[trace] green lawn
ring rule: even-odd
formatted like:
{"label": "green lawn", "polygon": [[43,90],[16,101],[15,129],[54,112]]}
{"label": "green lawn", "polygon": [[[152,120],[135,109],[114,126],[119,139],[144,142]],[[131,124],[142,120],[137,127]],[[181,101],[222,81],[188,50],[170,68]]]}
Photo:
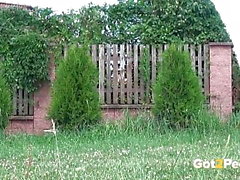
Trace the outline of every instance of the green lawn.
{"label": "green lawn", "polygon": [[76,134],[58,133],[57,136],[58,152],[54,135],[34,136],[19,135],[5,136],[1,135],[0,154],[0,179],[92,179],[129,179],[195,179],[240,179],[240,168],[236,169],[231,168],[221,169],[195,169],[193,166],[193,160],[198,158],[208,160],[222,158],[228,158],[240,161],[240,134],[238,129],[227,129],[213,132],[203,133],[195,131],[183,131],[151,134],[142,132],[141,134],[112,132],[106,134],[96,131],[91,131],[77,135]]}

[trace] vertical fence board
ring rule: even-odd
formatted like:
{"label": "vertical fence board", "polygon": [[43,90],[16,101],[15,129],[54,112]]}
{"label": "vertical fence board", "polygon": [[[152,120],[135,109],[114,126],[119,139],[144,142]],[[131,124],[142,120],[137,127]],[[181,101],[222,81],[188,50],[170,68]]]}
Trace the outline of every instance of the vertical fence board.
{"label": "vertical fence board", "polygon": [[120,81],[119,79],[120,83],[120,100],[121,104],[124,104],[125,99],[124,92],[125,86],[124,88],[125,82],[125,59],[124,55],[125,57],[125,53],[124,51],[125,46],[126,45],[122,44],[120,46]]}
{"label": "vertical fence board", "polygon": [[169,47],[169,45],[168,44],[164,44],[164,51],[166,51]]}
{"label": "vertical fence board", "polygon": [[106,79],[107,77],[106,84],[106,102],[107,104],[111,104],[112,100],[111,102],[111,95],[112,91],[111,86],[112,86],[111,79],[111,60],[110,62],[111,58],[111,48],[109,44],[107,46],[106,52],[107,50],[106,63],[107,72],[106,77],[107,75]]}
{"label": "vertical fence board", "polygon": [[190,45],[190,53],[192,61],[192,65],[194,72],[195,70],[195,63],[196,59],[195,52],[195,46],[194,45]]}
{"label": "vertical fence board", "polygon": [[[154,46],[152,46],[151,58],[152,64],[152,69],[151,74],[152,72],[151,87],[151,92],[152,90],[152,88],[156,80],[156,65],[157,67],[156,60],[156,47]],[[154,97],[152,92],[152,101],[153,103],[154,101]]]}
{"label": "vertical fence board", "polygon": [[17,115],[17,91],[14,87],[13,94],[13,115]]}
{"label": "vertical fence board", "polygon": [[104,62],[104,45],[100,45],[99,48],[99,90],[100,102],[103,103],[104,101],[104,69],[105,71]]}
{"label": "vertical fence board", "polygon": [[29,93],[29,94],[28,98],[29,96],[28,100],[29,99],[28,103],[29,109],[29,114],[31,117],[34,113],[34,93]]}
{"label": "vertical fence board", "polygon": [[18,89],[18,113],[20,116],[23,115],[23,93],[22,89]]}
{"label": "vertical fence board", "polygon": [[139,91],[138,84],[138,45],[134,45],[134,104],[138,104],[138,89]]}
{"label": "vertical fence board", "polygon": [[184,51],[189,52],[188,44],[184,44]]}
{"label": "vertical fence board", "polygon": [[198,59],[197,57],[198,63],[198,75],[201,88],[202,86],[202,45],[198,45]]}
{"label": "vertical fence board", "polygon": [[96,45],[92,45],[92,58],[94,63],[96,64],[97,60],[97,49]]}
{"label": "vertical fence board", "polygon": [[118,60],[117,45],[113,45],[113,104],[118,104]]}
{"label": "vertical fence board", "polygon": [[[144,82],[141,72],[139,72],[140,87],[140,102],[139,100],[140,104],[144,103],[145,98],[145,94],[143,93],[145,93]],[[140,45],[140,56],[139,61],[140,65],[143,57],[144,47],[143,45]],[[140,71],[140,68],[139,69]]]}
{"label": "vertical fence board", "polygon": [[29,109],[28,104],[28,100],[29,102],[28,96],[28,92],[26,90],[22,90],[24,91],[24,95],[23,106],[23,115],[28,115],[28,107]]}
{"label": "vertical fence board", "polygon": [[209,49],[208,45],[205,44],[204,47],[204,89],[205,95],[208,99],[209,95]]}
{"label": "vertical fence board", "polygon": [[158,52],[158,61],[161,62],[162,60],[163,46],[164,45],[159,45]]}
{"label": "vertical fence board", "polygon": [[63,51],[63,55],[64,59],[66,59],[68,50],[68,48],[65,44]]}
{"label": "vertical fence board", "polygon": [[151,60],[150,47],[151,46],[147,45],[145,47],[147,51],[147,56],[149,57],[148,62],[149,60],[149,67],[148,66],[145,68],[148,68],[147,71],[149,71],[148,77],[144,77],[146,78],[146,82],[145,83],[143,78],[144,89],[143,87],[143,91],[145,98],[144,96],[145,100],[145,103],[149,104],[150,102],[151,97],[150,96],[150,89],[151,83],[150,78],[151,74],[150,76],[151,71],[150,73],[151,67],[150,68],[151,64]]}
{"label": "vertical fence board", "polygon": [[133,69],[132,65],[133,61],[132,63],[132,47],[129,43],[127,46],[127,103],[130,104],[132,103],[132,90],[133,92],[132,85],[132,67]]}

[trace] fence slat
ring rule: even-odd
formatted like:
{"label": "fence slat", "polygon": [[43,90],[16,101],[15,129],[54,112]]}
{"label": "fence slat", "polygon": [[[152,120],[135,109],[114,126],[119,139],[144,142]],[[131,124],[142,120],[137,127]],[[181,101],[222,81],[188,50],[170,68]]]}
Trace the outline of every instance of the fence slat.
{"label": "fence slat", "polygon": [[24,101],[23,108],[23,115],[28,115],[28,100],[29,102],[28,96],[28,92],[26,90],[22,90],[24,91],[24,98],[23,103]]}
{"label": "fence slat", "polygon": [[28,103],[29,109],[29,114],[31,117],[34,113],[34,93],[29,93],[29,99]]}
{"label": "fence slat", "polygon": [[[139,75],[140,85],[140,101],[138,102],[143,103],[144,103],[144,98],[145,100],[144,93],[145,92],[144,89],[145,91],[144,85],[144,81],[142,76],[141,78],[141,71]],[[142,63],[140,62],[142,59],[144,49],[144,46],[142,45],[140,45],[140,56],[139,63]]]}
{"label": "fence slat", "polygon": [[100,102],[103,103],[104,101],[104,69],[105,71],[104,62],[104,45],[100,45],[99,48],[99,90]]}
{"label": "fence slat", "polygon": [[138,45],[134,45],[134,104],[138,104],[138,90],[139,92],[138,83]]}
{"label": "fence slat", "polygon": [[150,73],[151,66],[150,68],[151,64],[151,59],[150,50],[150,46],[148,45],[146,45],[145,48],[147,52],[147,56],[149,56],[149,60],[148,58],[149,63],[149,67],[145,67],[149,69],[146,70],[149,71],[148,77],[145,77],[147,81],[145,82],[143,81],[144,86],[143,91],[145,102],[145,103],[149,104],[150,102],[150,88],[151,84],[150,79],[150,75],[151,71]]}
{"label": "fence slat", "polygon": [[125,86],[125,56],[124,58],[125,54],[125,50],[124,52],[125,45],[123,44],[121,44],[120,47],[120,103],[123,104],[124,104],[125,99],[124,88],[125,90],[124,84]]}
{"label": "fence slat", "polygon": [[198,59],[197,57],[198,63],[198,75],[201,88],[202,86],[202,45],[198,45]]}
{"label": "fence slat", "polygon": [[209,47],[206,43],[204,46],[204,89],[205,95],[208,99],[209,93]]}
{"label": "fence slat", "polygon": [[[156,65],[157,67],[156,60],[156,47],[154,46],[152,46],[151,58],[152,62],[152,72],[150,73],[152,73],[151,88],[152,88],[156,80]],[[152,93],[152,100],[154,103],[154,97]],[[151,90],[152,92],[152,89]]]}
{"label": "fence slat", "polygon": [[23,115],[23,93],[22,89],[18,89],[18,115]]}
{"label": "fence slat", "polygon": [[159,45],[158,52],[158,61],[161,62],[162,60],[163,46],[164,45]]}
{"label": "fence slat", "polygon": [[189,45],[188,44],[184,44],[184,51],[189,52],[189,48],[188,47]]}
{"label": "fence slat", "polygon": [[192,67],[195,72],[195,63],[196,59],[195,52],[195,46],[194,45],[190,45],[190,53],[192,61]]}
{"label": "fence slat", "polygon": [[127,46],[127,103],[130,104],[132,103],[132,79],[133,81],[132,76],[132,68],[133,70],[132,63],[133,63],[132,60],[132,47],[129,43]]}
{"label": "fence slat", "polygon": [[97,63],[97,49],[96,45],[92,45],[92,59],[95,64]]}
{"label": "fence slat", "polygon": [[111,96],[112,90],[111,85],[112,87],[111,78],[111,60],[110,62],[111,56],[111,48],[109,44],[107,45],[107,49],[106,64],[107,72],[106,77],[107,75],[106,87],[107,85],[106,90],[106,102],[107,104],[111,104]]}
{"label": "fence slat", "polygon": [[117,45],[113,45],[113,104],[118,104],[118,60]]}
{"label": "fence slat", "polygon": [[14,87],[13,94],[13,115],[17,115],[17,91]]}

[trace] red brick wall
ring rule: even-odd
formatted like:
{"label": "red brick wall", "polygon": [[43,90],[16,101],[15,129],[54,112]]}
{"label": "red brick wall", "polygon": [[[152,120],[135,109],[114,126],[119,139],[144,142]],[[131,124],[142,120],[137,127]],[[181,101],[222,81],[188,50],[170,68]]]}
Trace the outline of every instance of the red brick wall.
{"label": "red brick wall", "polygon": [[232,58],[231,60],[232,54],[232,44],[230,43],[210,43],[210,102],[212,110],[222,117],[224,117],[229,116],[232,112],[232,106],[233,108],[232,101]]}
{"label": "red brick wall", "polygon": [[15,7],[29,10],[32,10],[34,8],[32,6],[22,5],[16,4],[6,3],[0,2],[0,8],[4,8]]}

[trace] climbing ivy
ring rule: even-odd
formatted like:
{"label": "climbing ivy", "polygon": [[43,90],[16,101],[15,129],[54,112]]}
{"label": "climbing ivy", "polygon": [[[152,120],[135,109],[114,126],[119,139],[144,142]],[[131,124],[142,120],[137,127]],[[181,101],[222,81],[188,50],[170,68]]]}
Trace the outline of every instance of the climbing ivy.
{"label": "climbing ivy", "polygon": [[48,77],[48,57],[47,53],[48,46],[44,38],[42,38],[39,34],[33,33],[23,34],[11,39],[9,46],[9,50],[6,54],[5,59],[3,62],[3,68],[5,77],[9,84],[13,87],[20,88],[24,88],[30,92],[35,91],[38,86],[39,81],[46,80]]}

